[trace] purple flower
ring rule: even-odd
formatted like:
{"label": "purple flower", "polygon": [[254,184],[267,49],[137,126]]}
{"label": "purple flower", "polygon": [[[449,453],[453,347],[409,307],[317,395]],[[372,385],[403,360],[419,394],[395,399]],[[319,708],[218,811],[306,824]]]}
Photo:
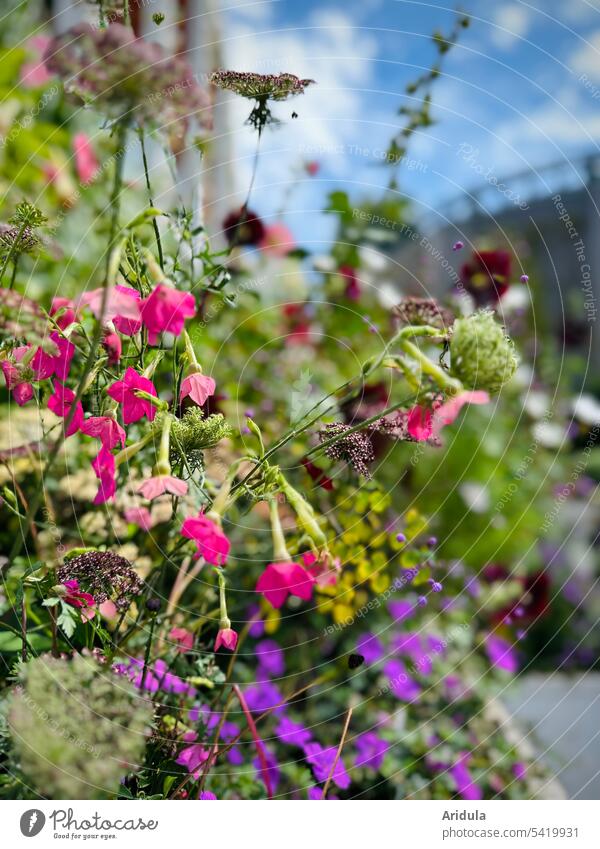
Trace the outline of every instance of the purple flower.
{"label": "purple flower", "polygon": [[[146,668],[144,679],[144,690],[154,694],[160,690],[166,693],[172,693],[182,695],[188,695],[192,697],[196,696],[196,690],[176,675],[168,671],[168,667],[164,660],[159,659]],[[130,658],[127,662],[116,664],[114,668],[118,673],[127,675],[136,687],[140,688],[144,669],[144,661],[139,658]]]}
{"label": "purple flower", "polygon": [[217,798],[215,794],[209,791],[202,791],[199,795],[199,800],[217,800]]}
{"label": "purple flower", "polygon": [[371,633],[367,633],[359,637],[356,647],[358,653],[364,656],[366,664],[370,664],[375,663],[380,660],[383,655],[383,646],[377,636]]}
{"label": "purple flower", "polygon": [[396,622],[400,622],[412,615],[414,611],[413,605],[409,602],[404,600],[394,601],[389,603],[388,608],[390,613]]}
{"label": "purple flower", "polygon": [[503,669],[510,673],[515,673],[518,669],[518,664],[516,655],[510,643],[502,638],[489,633],[485,641],[485,646],[487,654],[492,665],[498,668]]}
{"label": "purple flower", "polygon": [[205,763],[210,753],[201,744],[195,743],[182,750],[175,763],[186,767],[189,773],[193,774],[194,778],[198,778],[200,774],[202,765]]}
{"label": "purple flower", "polygon": [[514,762],[512,769],[513,774],[517,780],[524,780],[526,776],[526,767],[524,763],[520,762]]}
{"label": "purple flower", "polygon": [[[269,681],[261,681],[248,688],[245,693],[246,702],[251,711],[261,713],[274,707],[283,701],[283,697],[279,689]],[[284,706],[282,704],[275,712],[280,712],[284,710]]]}
{"label": "purple flower", "polygon": [[461,752],[454,766],[450,770],[450,774],[453,778],[456,784],[457,790],[461,797],[468,800],[480,800],[483,796],[482,790],[473,780],[468,769],[468,764],[470,757],[469,752]]}
{"label": "purple flower", "polygon": [[275,735],[284,743],[288,745],[304,748],[312,740],[310,731],[302,725],[293,721],[287,717],[283,716],[274,731]]}
{"label": "purple flower", "polygon": [[[319,743],[314,742],[308,744],[304,747],[304,751],[307,761],[311,766],[317,782],[325,782],[331,772],[337,751],[336,747],[323,748]],[[332,780],[340,789],[347,789],[351,782],[350,777],[347,772],[340,757],[333,771]]]}
{"label": "purple flower", "polygon": [[402,661],[394,659],[388,662],[384,668],[384,673],[388,678],[391,690],[398,699],[408,702],[414,701],[421,693],[421,686],[409,676]]}
{"label": "purple flower", "polygon": [[356,768],[362,766],[371,768],[376,771],[381,767],[383,761],[389,745],[373,732],[365,732],[357,737],[355,741],[357,752],[355,763]]}
{"label": "purple flower", "polygon": [[284,672],[285,668],[283,651],[275,641],[267,639],[256,644],[255,650],[261,668],[267,676],[274,677],[281,676]]}

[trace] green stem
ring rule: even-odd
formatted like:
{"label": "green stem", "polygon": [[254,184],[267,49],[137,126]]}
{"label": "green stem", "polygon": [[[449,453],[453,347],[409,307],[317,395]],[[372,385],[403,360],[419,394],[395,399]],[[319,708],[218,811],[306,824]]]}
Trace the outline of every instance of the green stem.
{"label": "green stem", "polygon": [[[0,271],[0,284],[2,281],[6,270],[21,241],[22,237],[29,222],[26,219],[22,224],[17,234],[16,238],[13,242],[5,258]],[[15,271],[13,271],[13,283],[14,281],[14,277]],[[9,288],[12,288],[12,281],[11,284]]]}
{"label": "green stem", "polygon": [[[153,200],[146,151],[144,130],[141,126],[137,129],[140,140],[146,185],[148,192],[148,200],[151,207],[154,207],[154,202]],[[159,228],[155,216],[152,221],[156,241],[160,267],[164,272],[164,259],[162,246]]]}

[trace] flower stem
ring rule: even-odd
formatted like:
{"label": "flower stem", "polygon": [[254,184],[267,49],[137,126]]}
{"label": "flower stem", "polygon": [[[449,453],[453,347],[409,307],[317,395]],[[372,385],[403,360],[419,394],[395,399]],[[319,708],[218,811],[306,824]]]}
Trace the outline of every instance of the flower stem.
{"label": "flower stem", "polygon": [[[148,166],[145,143],[145,136],[143,127],[141,125],[138,130],[140,141],[142,156],[146,185],[148,192],[148,199],[150,207],[154,207],[154,203],[153,199]],[[164,258],[160,234],[159,228],[155,216],[152,221],[156,241],[160,267],[164,272]]]}

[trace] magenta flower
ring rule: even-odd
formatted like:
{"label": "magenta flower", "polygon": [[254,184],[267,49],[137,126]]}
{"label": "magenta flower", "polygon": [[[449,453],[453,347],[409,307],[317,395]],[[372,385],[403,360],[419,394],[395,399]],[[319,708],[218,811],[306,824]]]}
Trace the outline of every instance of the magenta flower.
{"label": "magenta flower", "polygon": [[125,519],[129,522],[136,525],[143,531],[148,532],[153,527],[155,523],[152,518],[150,511],[145,507],[133,507],[125,509],[124,513]]}
{"label": "magenta flower", "polygon": [[55,345],[57,350],[57,354],[48,354],[41,348],[38,349],[31,362],[32,368],[38,380],[46,379],[54,375],[63,382],[67,379],[70,367],[71,361],[75,353],[75,346],[67,339],[56,331],[51,333],[49,338]]}
{"label": "magenta flower", "polygon": [[88,436],[100,439],[102,445],[109,450],[111,450],[119,445],[125,447],[126,434],[125,430],[121,427],[115,419],[110,416],[94,416],[84,421],[80,428],[81,432]]}
{"label": "magenta flower", "polygon": [[141,390],[153,396],[158,397],[152,381],[136,372],[133,368],[129,367],[121,380],[114,383],[107,389],[107,394],[122,405],[123,415],[123,420],[126,425],[139,420],[145,415],[151,422],[156,417],[156,407],[149,401],[136,395],[136,390]]}
{"label": "magenta flower", "polygon": [[293,234],[289,228],[284,224],[280,222],[276,222],[275,224],[266,226],[263,236],[258,246],[261,251],[272,256],[279,258],[287,256],[292,251],[296,248],[296,242]]}
{"label": "magenta flower", "polygon": [[115,332],[105,332],[102,340],[102,344],[108,356],[108,361],[110,365],[117,365],[121,359],[122,351],[122,344],[119,335]]}
{"label": "magenta flower", "polygon": [[208,758],[210,754],[209,750],[204,749],[201,744],[196,743],[183,749],[175,763],[186,767],[188,771],[196,779],[200,776],[201,768]]}
{"label": "magenta flower", "polygon": [[476,404],[480,405],[488,403],[490,399],[488,393],[484,391],[466,391],[448,400],[435,410],[433,414],[433,421],[432,436],[438,436],[441,428],[454,422],[462,408],[466,404]]}
{"label": "magenta flower", "polygon": [[161,333],[170,332],[177,337],[183,330],[185,319],[194,316],[196,311],[195,299],[191,293],[181,292],[164,284],[158,284],[148,297],[141,301],[141,314],[142,320],[149,332],[148,337],[150,344],[156,344]]}
{"label": "magenta flower", "polygon": [[28,381],[22,379],[22,368],[19,368],[18,364],[30,349],[30,346],[21,346],[13,349],[12,353],[16,362],[14,363],[9,360],[2,360],[0,364],[3,372],[7,388],[18,405],[22,406],[30,400],[33,396],[34,392],[32,384]]}
{"label": "magenta flower", "polygon": [[480,787],[473,780],[468,769],[468,765],[471,755],[467,752],[461,752],[454,766],[449,771],[455,782],[459,794],[463,799],[472,800],[479,800],[483,798],[483,793]]}
{"label": "magenta flower", "polygon": [[72,143],[75,160],[75,166],[78,178],[84,185],[92,182],[99,169],[99,165],[93,150],[89,137],[84,133],[76,133],[72,139]]}
{"label": "magenta flower", "polygon": [[117,315],[112,319],[114,327],[122,334],[131,337],[138,333],[142,326],[142,322],[139,316],[139,303],[141,296],[137,289],[116,284],[115,289],[121,294],[132,299],[136,302],[134,309],[137,309],[138,318],[129,317],[124,314]]}
{"label": "magenta flower", "polygon": [[140,322],[140,316],[139,293],[137,298],[131,294],[132,290],[116,284],[108,293],[104,310],[102,310],[104,295],[104,290],[100,288],[84,293],[78,301],[78,305],[89,307],[96,318],[105,322],[121,318]]}
{"label": "magenta flower", "polygon": [[195,540],[197,544],[197,557],[202,556],[209,563],[219,566],[224,565],[231,544],[218,525],[202,513],[195,517],[187,517],[183,523],[180,533],[186,538]]}
{"label": "magenta flower", "polygon": [[417,441],[425,441],[431,438],[433,434],[433,415],[431,409],[426,408],[417,405],[409,411],[407,421],[407,429],[410,436]]}
{"label": "magenta flower", "polygon": [[[56,379],[54,382],[54,393],[50,397],[48,401],[48,409],[58,416],[66,419],[69,416],[72,404],[75,398],[75,393],[66,387]],[[79,430],[84,421],[82,404],[78,400],[75,412],[66,432],[66,436],[70,436]]]}
{"label": "magenta flower", "polygon": [[194,637],[193,633],[184,628],[174,627],[169,632],[168,637],[176,643],[177,643],[177,651],[183,654],[193,649]]}
{"label": "magenta flower", "polygon": [[[305,745],[304,750],[307,762],[311,765],[315,777],[318,782],[325,782],[329,775],[334,764],[337,753],[337,747],[324,748],[318,743],[312,742]],[[332,781],[341,789],[347,789],[351,782],[350,777],[347,772],[341,758],[339,758],[332,774]]]}
{"label": "magenta flower", "polygon": [[201,791],[198,798],[200,800],[217,800],[217,798],[215,794],[209,791]]}
{"label": "magenta flower", "polygon": [[170,475],[156,475],[146,480],[138,487],[137,492],[141,494],[150,501],[162,495],[168,493],[177,497],[181,497],[187,494],[188,486],[186,482]]}
{"label": "magenta flower", "polygon": [[72,579],[64,581],[62,585],[65,589],[64,601],[68,604],[74,607],[90,609],[95,607],[96,603],[94,597],[90,594],[80,590],[78,580]]}
{"label": "magenta flower", "polygon": [[96,458],[92,463],[92,467],[96,475],[100,482],[99,488],[93,502],[96,505],[104,503],[113,497],[116,491],[116,469],[114,456],[102,445]]}
{"label": "magenta flower", "polygon": [[259,578],[256,588],[275,609],[282,606],[290,594],[307,601],[311,599],[315,578],[301,566],[293,562],[279,562],[269,564]]}
{"label": "magenta flower", "polygon": [[[63,330],[77,320],[74,304],[72,300],[64,297],[56,297],[52,299],[49,315],[54,318],[57,325]],[[60,315],[56,316],[60,311]]]}
{"label": "magenta flower", "polygon": [[513,674],[518,670],[518,661],[512,645],[506,640],[493,634],[489,634],[485,641],[485,646],[486,652],[492,665]]}
{"label": "magenta flower", "polygon": [[209,396],[213,395],[216,388],[216,384],[214,379],[200,372],[196,372],[183,379],[180,391],[180,401],[189,396],[198,406],[203,406]]}
{"label": "magenta flower", "polygon": [[214,650],[215,652],[222,646],[230,651],[234,651],[237,645],[238,635],[236,631],[230,628],[221,628],[218,632],[215,642]]}

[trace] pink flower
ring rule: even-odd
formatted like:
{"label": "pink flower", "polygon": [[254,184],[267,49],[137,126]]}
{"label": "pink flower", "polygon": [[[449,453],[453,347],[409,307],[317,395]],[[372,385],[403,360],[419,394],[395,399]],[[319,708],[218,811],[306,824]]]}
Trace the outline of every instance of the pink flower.
{"label": "pink flower", "polygon": [[216,388],[216,384],[214,379],[199,372],[196,372],[184,378],[181,385],[180,394],[180,402],[188,396],[199,406],[203,406],[209,396],[213,395]]}
{"label": "pink flower", "polygon": [[311,599],[315,578],[301,566],[293,562],[279,562],[269,564],[260,577],[256,586],[256,590],[262,593],[265,598],[273,607],[278,608],[282,606],[290,594],[307,601]]}
{"label": "pink flower", "polygon": [[161,333],[170,332],[177,337],[183,330],[185,319],[194,316],[196,311],[196,305],[194,297],[191,293],[179,291],[165,284],[158,284],[148,297],[141,301],[141,314],[142,320],[149,332],[148,337],[150,344],[156,344]]}
{"label": "pink flower", "polygon": [[188,488],[187,483],[171,475],[158,475],[150,478],[143,482],[138,488],[137,492],[141,494],[149,500],[156,498],[166,493],[179,497],[186,495]]}
{"label": "pink flower", "polygon": [[358,277],[354,268],[348,265],[342,265],[339,269],[339,273],[346,281],[345,294],[350,300],[355,301],[360,300],[361,293],[361,289]]}
{"label": "pink flower", "polygon": [[142,390],[153,396],[158,397],[152,381],[136,372],[133,368],[129,367],[121,380],[114,383],[107,389],[107,394],[122,405],[123,413],[123,420],[126,425],[139,420],[145,415],[150,421],[154,420],[156,413],[156,407],[149,401],[136,395],[136,390]]}
{"label": "pink flower", "polygon": [[96,604],[94,597],[90,594],[80,590],[78,581],[75,578],[70,580],[64,581],[62,585],[67,591],[64,597],[64,601],[71,606],[79,608],[94,608]]}
{"label": "pink flower", "polygon": [[219,527],[210,519],[201,512],[195,517],[189,517],[183,522],[181,533],[184,537],[195,540],[197,544],[197,556],[202,556],[208,563],[221,566],[225,563],[230,547],[230,542]]}
{"label": "pink flower", "polygon": [[[136,304],[138,312],[138,318],[132,318],[122,314],[114,316],[112,320],[115,327],[122,334],[128,336],[133,336],[139,332],[142,326],[142,322],[139,316],[139,304]],[[137,302],[141,301],[141,295],[136,289],[116,284],[115,289],[126,297],[130,298]]]}
{"label": "pink flower", "polygon": [[108,355],[108,361],[110,365],[115,365],[119,363],[122,352],[122,344],[120,338],[116,332],[106,332],[103,337],[102,344]]}
{"label": "pink flower", "polygon": [[[75,398],[75,393],[57,380],[54,380],[54,392],[48,401],[48,408],[56,415],[65,419],[69,416],[72,405]],[[66,436],[70,436],[79,430],[84,421],[82,404],[78,400],[75,412],[73,416],[66,432]]]}
{"label": "pink flower", "polygon": [[99,488],[93,502],[96,505],[104,503],[113,497],[116,491],[116,469],[114,456],[103,445],[92,464],[92,468],[100,482]]}
{"label": "pink flower", "polygon": [[431,409],[420,406],[415,406],[409,412],[407,422],[407,426],[408,434],[414,439],[418,441],[425,441],[429,439],[433,436],[433,415]]}
{"label": "pink flower", "polygon": [[75,166],[79,180],[84,184],[92,182],[99,169],[99,165],[93,150],[89,137],[84,133],[77,133],[73,138],[72,143],[75,159]]}
{"label": "pink flower", "polygon": [[2,360],[0,364],[4,375],[7,389],[11,392],[14,399],[19,406],[23,406],[33,397],[34,391],[31,383],[22,379],[22,368],[18,368],[18,364],[30,349],[30,346],[21,346],[13,349],[12,353],[15,361],[14,363],[9,360]]}
{"label": "pink flower", "polygon": [[206,762],[210,754],[208,750],[204,749],[202,745],[196,743],[183,749],[176,761],[177,764],[185,766],[196,780],[200,775],[201,771],[200,767]]}
{"label": "pink flower", "polygon": [[193,633],[183,628],[173,627],[168,635],[169,639],[170,639],[177,643],[178,648],[177,649],[179,653],[185,653],[193,649],[194,637]]}
{"label": "pink flower", "polygon": [[54,375],[63,382],[67,379],[70,367],[71,361],[75,353],[75,346],[66,338],[56,331],[50,334],[50,339],[54,344],[57,350],[57,354],[48,354],[40,347],[36,352],[31,362],[32,368],[38,380],[46,379]]}
{"label": "pink flower", "polygon": [[29,39],[26,46],[34,57],[31,61],[27,61],[21,65],[20,72],[20,79],[21,85],[27,88],[32,88],[42,86],[47,83],[51,76],[42,58],[51,40],[48,36],[38,35]]}
{"label": "pink flower", "polygon": [[55,317],[58,312],[62,312],[55,321],[62,331],[77,319],[73,301],[71,299],[62,297],[56,297],[52,299],[51,306],[49,313],[50,317]]}
{"label": "pink flower", "polygon": [[236,631],[230,628],[221,628],[218,632],[215,643],[214,649],[215,653],[221,646],[231,651],[234,651],[236,647],[238,639],[238,635]]}
{"label": "pink flower", "polygon": [[129,522],[136,525],[143,531],[148,531],[155,525],[150,512],[147,507],[132,507],[126,509],[124,512],[125,519]]}
{"label": "pink flower", "polygon": [[102,304],[104,296],[102,287],[85,293],[79,298],[78,305],[89,307],[96,318],[104,322],[112,321],[116,318],[122,318],[140,322],[139,292],[137,298],[131,295],[128,288],[117,285],[108,292],[104,311],[102,311]]}
{"label": "pink flower", "polygon": [[490,399],[488,393],[484,391],[466,391],[448,400],[435,410],[433,417],[433,435],[437,436],[443,426],[449,425],[454,422],[463,406],[468,403],[481,405],[488,403]]}
{"label": "pink flower", "polygon": [[83,422],[80,428],[81,432],[88,436],[100,439],[103,446],[109,450],[111,450],[119,445],[125,446],[126,435],[125,431],[118,423],[115,419],[110,416],[93,416]]}
{"label": "pink flower", "polygon": [[315,176],[320,169],[320,165],[318,161],[313,160],[306,163],[305,168],[307,173],[311,176]]}
{"label": "pink flower", "polygon": [[283,257],[290,253],[297,246],[293,235],[290,229],[284,223],[276,223],[265,228],[265,233],[258,246],[261,251],[276,257]]}

